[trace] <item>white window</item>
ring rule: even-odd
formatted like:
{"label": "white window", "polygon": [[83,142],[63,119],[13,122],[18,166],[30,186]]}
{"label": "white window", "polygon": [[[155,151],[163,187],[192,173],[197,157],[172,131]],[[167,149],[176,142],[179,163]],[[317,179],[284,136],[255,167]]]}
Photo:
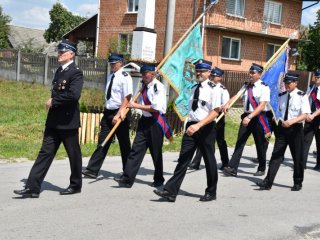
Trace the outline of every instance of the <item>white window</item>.
{"label": "white window", "polygon": [[226,11],[228,15],[230,15],[244,17],[244,1],[246,0],[226,0]]}
{"label": "white window", "polygon": [[280,45],[274,44],[269,43],[267,46],[267,52],[266,61],[268,61],[280,47]]}
{"label": "white window", "polygon": [[138,8],[139,0],[128,0],[128,12],[138,12]]}
{"label": "white window", "polygon": [[278,2],[266,0],[265,2],[264,11],[264,21],[269,23],[280,24],[281,24],[282,6],[282,4]]}
{"label": "white window", "polygon": [[132,34],[130,33],[120,33],[119,36],[119,49],[118,51],[123,54],[129,54],[131,53],[132,43]]}
{"label": "white window", "polygon": [[229,59],[236,60],[240,60],[240,53],[241,43],[241,39],[227,37],[223,37],[222,42],[222,51],[221,55],[223,59]]}

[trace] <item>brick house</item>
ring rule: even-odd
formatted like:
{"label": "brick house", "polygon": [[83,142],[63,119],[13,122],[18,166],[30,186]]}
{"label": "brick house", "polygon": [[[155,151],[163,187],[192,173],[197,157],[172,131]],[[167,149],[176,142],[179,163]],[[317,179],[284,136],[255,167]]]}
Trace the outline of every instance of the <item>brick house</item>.
{"label": "brick house", "polygon": [[[266,62],[286,39],[299,29],[302,11],[302,0],[220,0],[217,5],[206,14],[204,28],[204,52],[205,58],[212,61],[214,65],[226,70],[247,71],[252,62],[255,62],[262,65]],[[130,52],[133,31],[136,26],[138,5],[138,0],[100,0],[100,5],[98,45],[98,56],[105,58],[110,46],[116,42],[121,42],[121,51],[125,51]],[[178,40],[192,24],[194,18],[200,15],[203,10],[204,4],[209,1],[203,0],[176,0],[176,4],[174,26],[174,43]],[[155,29],[157,33],[156,60],[160,61],[163,57],[166,21],[167,5],[167,1],[156,0]],[[294,47],[297,41],[292,41],[291,43]]]}

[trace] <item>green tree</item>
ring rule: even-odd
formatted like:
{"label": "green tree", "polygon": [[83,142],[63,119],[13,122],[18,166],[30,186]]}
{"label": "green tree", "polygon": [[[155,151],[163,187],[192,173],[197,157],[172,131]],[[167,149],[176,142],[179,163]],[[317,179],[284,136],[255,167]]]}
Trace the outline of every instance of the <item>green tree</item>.
{"label": "green tree", "polygon": [[9,47],[9,42],[8,37],[10,29],[9,28],[9,24],[11,21],[11,17],[5,14],[3,11],[2,7],[0,5],[0,49],[7,48]]}
{"label": "green tree", "polygon": [[59,2],[55,3],[49,13],[51,22],[48,29],[44,32],[44,37],[48,43],[61,40],[61,39],[63,35],[71,30],[82,22],[86,20],[86,18],[84,17],[74,15],[65,8]]}
{"label": "green tree", "polygon": [[300,41],[299,46],[302,50],[301,58],[302,60],[302,64],[305,64],[307,70],[312,71],[320,67],[320,57],[319,59],[320,53],[320,10],[318,10],[317,13],[317,19],[314,23],[314,25],[310,25],[305,38]]}

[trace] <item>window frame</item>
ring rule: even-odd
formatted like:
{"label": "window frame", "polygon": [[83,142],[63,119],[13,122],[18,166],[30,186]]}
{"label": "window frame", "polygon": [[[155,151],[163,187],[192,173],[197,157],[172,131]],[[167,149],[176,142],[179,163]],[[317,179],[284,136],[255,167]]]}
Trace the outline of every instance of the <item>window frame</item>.
{"label": "window frame", "polygon": [[[267,48],[266,57],[266,61],[268,61],[276,52],[281,46],[281,44],[269,43],[267,43]],[[273,53],[268,59],[268,46],[269,46],[272,45],[273,47]],[[278,47],[278,48],[276,51],[275,48]]]}
{"label": "window frame", "polygon": [[[283,4],[280,2],[275,1],[271,0],[265,0],[264,7],[263,18],[265,22],[277,25],[281,25],[282,19]],[[275,22],[274,19],[274,9],[273,7],[272,19],[273,20],[269,21],[269,17],[268,17],[270,10],[270,4],[272,4],[276,6],[280,6],[279,17],[278,15],[279,21],[280,22]],[[266,9],[265,10],[267,3],[269,3],[268,8],[267,17],[265,17],[265,13]]]}
{"label": "window frame", "polygon": [[129,1],[131,0],[127,0],[127,13],[138,13],[138,10],[135,10],[134,8],[136,4],[137,1],[138,3],[139,6],[139,0],[132,0],[133,2],[133,8],[131,11],[129,8]]}
{"label": "window frame", "polygon": [[[241,38],[237,38],[228,36],[222,36],[221,54],[221,59],[226,60],[240,61],[241,59]],[[223,39],[225,38],[230,39],[229,52],[229,57],[226,57],[222,56],[223,43]],[[231,51],[232,49],[232,41],[235,40],[239,42],[239,46],[237,56],[238,54],[238,58],[233,58],[231,57],[232,53]]]}
{"label": "window frame", "polygon": [[[131,54],[132,50],[132,43],[133,33],[131,32],[122,32],[118,34],[118,52],[120,52],[126,54]],[[126,36],[126,51],[124,52],[121,45],[122,36]],[[130,38],[131,36],[131,40]]]}
{"label": "window frame", "polygon": [[[234,17],[245,18],[244,14],[245,12],[245,0],[226,0],[226,15]],[[228,13],[227,5],[227,1],[235,1],[233,12],[234,13]],[[241,1],[243,4],[243,9],[241,15],[239,15],[236,13],[237,5],[237,1]]]}

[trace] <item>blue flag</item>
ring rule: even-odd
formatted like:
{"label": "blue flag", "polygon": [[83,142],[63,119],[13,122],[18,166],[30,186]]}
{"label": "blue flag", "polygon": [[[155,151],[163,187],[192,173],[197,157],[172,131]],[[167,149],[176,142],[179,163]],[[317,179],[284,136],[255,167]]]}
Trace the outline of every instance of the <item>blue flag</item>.
{"label": "blue flag", "polygon": [[270,105],[272,108],[273,113],[276,120],[278,122],[280,116],[280,112],[278,108],[279,100],[279,93],[282,92],[283,87],[283,83],[282,79],[287,69],[287,52],[286,47],[281,54],[280,52],[279,56],[273,63],[264,73],[261,79],[264,82],[270,87]]}
{"label": "blue flag", "polygon": [[168,59],[164,64],[159,71],[161,74],[169,83],[178,95],[174,102],[174,109],[177,113],[182,122],[186,117],[189,111],[188,107],[189,103],[189,99],[191,94],[191,89],[195,83],[196,77],[194,65],[192,63],[198,60],[203,58],[202,43],[200,28],[200,24],[197,24],[195,27],[183,41],[181,44]]}

